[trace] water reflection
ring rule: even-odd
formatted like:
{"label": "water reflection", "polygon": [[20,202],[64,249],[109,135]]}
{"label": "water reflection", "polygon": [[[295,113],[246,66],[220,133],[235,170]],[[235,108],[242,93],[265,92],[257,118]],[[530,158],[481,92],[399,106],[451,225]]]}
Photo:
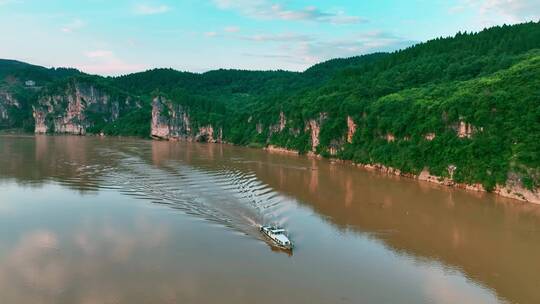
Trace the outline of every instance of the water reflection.
{"label": "water reflection", "polygon": [[[267,156],[266,162],[274,165],[262,167],[250,166],[261,180],[304,203],[307,207],[312,208],[325,219],[343,231],[367,232],[393,249],[423,259],[435,260],[462,270],[471,278],[493,288],[504,297],[520,303],[540,302],[540,294],[536,289],[540,284],[540,263],[535,262],[535,257],[540,256],[540,206],[515,201],[486,194],[472,193],[394,177],[383,177],[375,173],[367,173],[347,165],[335,164],[325,161],[294,159],[289,157]],[[283,170],[291,163],[303,163],[314,170]]]}
{"label": "water reflection", "polygon": [[[421,303],[424,296],[436,303],[467,302],[484,302],[486,298],[469,296],[477,293],[474,282],[491,289],[501,298],[517,303],[540,303],[540,263],[535,262],[540,253],[540,207],[484,194],[461,191],[394,177],[386,177],[341,164],[238,147],[124,139],[39,136],[35,137],[0,138],[0,187],[14,181],[22,185],[46,186],[54,182],[83,194],[98,195],[102,189],[119,189],[121,193],[166,205],[255,237],[252,227],[258,221],[271,221],[289,225],[301,250],[289,263],[307,263],[306,268],[299,268],[287,282],[317,284],[316,278],[305,279],[310,266],[328,278],[340,281],[329,285],[330,289],[354,294],[355,289],[368,289],[374,277],[384,275],[357,261],[361,255],[366,260],[371,256],[365,250],[380,243],[399,260],[411,256],[417,269],[404,262],[391,269],[405,267],[403,281],[417,282],[412,277],[422,277],[423,295],[417,298]],[[7,304],[22,299],[19,303],[53,302],[60,296],[73,302],[138,301],[133,292],[106,287],[115,277],[128,286],[137,285],[127,273],[139,262],[141,267],[130,271],[157,274],[144,267],[156,267],[165,272],[163,264],[148,261],[149,256],[170,254],[171,232],[171,228],[142,217],[126,223],[115,223],[114,218],[100,219],[87,219],[71,229],[28,229],[9,245],[2,245],[4,238],[0,237],[0,293]],[[182,299],[198,299],[208,283],[197,268],[189,268],[189,276],[170,275],[178,279],[158,287],[163,299],[173,302],[178,299],[178,286],[182,286]],[[80,298],[69,298],[64,287],[81,278],[91,278],[94,285],[76,293]],[[453,285],[442,279],[433,262],[444,266],[449,278],[456,274]],[[331,226],[333,231],[321,226],[304,210],[310,210],[320,219]],[[183,239],[185,246],[193,246],[194,239]],[[22,292],[19,286],[27,286],[35,292]],[[385,258],[377,257],[372,260],[384,265]],[[216,269],[227,271],[223,265],[213,264]],[[235,283],[251,284],[237,277]],[[367,240],[357,241],[358,236],[367,236]],[[202,254],[194,249],[190,257]],[[321,258],[311,256],[309,250],[317,253]],[[270,269],[267,274],[280,276]],[[389,284],[390,291],[399,287]],[[461,272],[472,281],[460,277]],[[216,245],[225,242],[217,238]],[[235,259],[225,254],[224,259]],[[271,264],[260,267],[277,267]],[[337,257],[335,261],[325,257]]]}

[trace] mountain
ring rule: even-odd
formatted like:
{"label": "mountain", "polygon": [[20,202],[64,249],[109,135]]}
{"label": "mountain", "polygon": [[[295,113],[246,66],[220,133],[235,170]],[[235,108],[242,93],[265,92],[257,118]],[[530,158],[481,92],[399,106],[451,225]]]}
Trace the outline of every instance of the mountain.
{"label": "mountain", "polygon": [[166,69],[156,69],[119,77],[104,77],[89,75],[70,69],[48,69],[14,61],[0,61],[0,127],[33,129],[37,133],[131,135],[164,139],[182,139],[284,149],[352,161],[371,168],[445,184],[490,191],[519,199],[540,202],[538,191],[540,184],[540,22],[498,26],[475,33],[459,33],[452,37],[438,38],[392,53],[379,53],[343,59],[335,59],[315,65],[303,72],[220,70],[199,74]]}

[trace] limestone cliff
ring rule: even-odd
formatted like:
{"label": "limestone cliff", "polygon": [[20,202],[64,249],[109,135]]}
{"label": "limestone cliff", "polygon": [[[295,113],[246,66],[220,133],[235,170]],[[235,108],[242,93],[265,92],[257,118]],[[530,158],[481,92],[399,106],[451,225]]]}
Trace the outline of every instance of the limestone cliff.
{"label": "limestone cliff", "polygon": [[319,117],[315,119],[310,119],[310,120],[306,122],[305,130],[310,132],[311,142],[311,148],[312,152],[315,152],[320,143],[320,136],[321,126],[326,119],[328,114],[324,113],[319,113]]}
{"label": "limestone cliff", "polygon": [[12,117],[10,117],[10,113],[12,109],[20,109],[21,105],[18,100],[15,99],[9,92],[1,91],[0,92],[0,126],[9,126],[11,123]]}
{"label": "limestone cliff", "polygon": [[183,140],[214,143],[218,142],[222,142],[223,134],[222,128],[215,130],[213,125],[209,124],[204,124],[200,125],[196,122],[192,123],[189,113],[189,109],[180,104],[175,103],[163,97],[159,96],[152,99],[152,102],[151,136],[156,139],[177,140]]}
{"label": "limestone cliff", "polygon": [[35,133],[59,133],[79,135],[83,135],[87,133],[87,129],[96,123],[101,121],[107,123],[116,121],[119,117],[122,111],[137,107],[137,103],[132,101],[130,97],[113,97],[104,90],[99,88],[94,85],[74,81],[68,83],[64,88],[53,93],[47,92],[38,99],[37,104],[33,106],[33,116],[35,120]]}
{"label": "limestone cliff", "polygon": [[356,132],[357,125],[356,124],[351,116],[347,116],[347,125],[348,129],[347,136],[347,142],[352,144],[354,136]]}

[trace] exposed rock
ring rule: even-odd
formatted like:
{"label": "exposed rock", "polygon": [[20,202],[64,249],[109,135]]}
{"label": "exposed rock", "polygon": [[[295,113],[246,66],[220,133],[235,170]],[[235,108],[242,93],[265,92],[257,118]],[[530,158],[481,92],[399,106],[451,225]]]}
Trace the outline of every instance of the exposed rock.
{"label": "exposed rock", "polygon": [[279,133],[280,132],[281,132],[285,129],[287,120],[286,119],[285,115],[281,110],[280,115]]}
{"label": "exposed rock", "polygon": [[320,129],[322,124],[327,117],[327,113],[320,113],[318,119],[311,119],[307,122],[305,130],[311,132],[312,152],[316,151],[316,148],[319,146],[320,142]]}
{"label": "exposed rock", "polygon": [[10,108],[15,108],[20,109],[21,105],[20,104],[10,93],[6,92],[0,91],[0,125],[4,124],[5,123],[9,123],[11,117],[9,116],[9,112]]}
{"label": "exposed rock", "polygon": [[502,196],[524,201],[533,203],[540,204],[540,189],[536,189],[534,192],[524,187],[515,174],[509,174],[511,175],[507,182],[504,186],[497,185],[493,192],[498,194]]}
{"label": "exposed rock", "polygon": [[280,115],[280,117],[279,124],[277,124],[269,126],[269,136],[273,135],[272,134],[281,132],[285,129],[286,125],[286,119],[285,115],[281,110]]}
{"label": "exposed rock", "polygon": [[435,140],[436,134],[434,133],[429,133],[425,135],[424,138],[429,141],[432,141],[434,138]]}
{"label": "exposed rock", "polygon": [[347,117],[347,127],[348,125],[347,142],[351,144],[357,127],[352,117],[348,116]]}
{"label": "exposed rock", "polygon": [[212,126],[208,125],[209,126],[200,127],[198,132],[195,137],[195,141],[202,142],[214,143],[218,141],[214,137],[214,130]]}
{"label": "exposed rock", "polygon": [[336,156],[341,149],[342,151],[343,146],[343,142],[338,140],[332,140],[330,144],[329,143],[328,151],[331,156]]}
{"label": "exposed rock", "polygon": [[37,111],[34,107],[33,115],[35,122],[35,133],[38,134],[43,134],[47,133],[48,129],[47,122],[46,123],[47,114],[51,112],[47,111],[46,112],[42,110],[41,111]]}
{"label": "exposed rock", "polygon": [[[222,142],[223,132],[222,128],[219,128],[217,135],[212,125],[201,126],[193,128],[188,109],[181,105],[172,102],[162,97],[158,96],[153,99],[152,104],[151,137],[158,139],[177,140],[182,140],[213,143]],[[195,128],[197,132],[192,132]]]}
{"label": "exposed rock", "polygon": [[[387,174],[413,178],[424,181],[441,185],[454,187],[477,192],[486,192],[486,191],[482,184],[477,183],[473,184],[457,183],[452,179],[454,173],[457,168],[453,165],[448,165],[448,170],[450,177],[443,177],[432,175],[426,167],[419,175],[408,174],[404,173],[397,169],[379,164],[355,164],[359,167],[369,170],[375,170]],[[510,198],[533,203],[540,204],[540,188],[532,191],[523,187],[523,186],[516,174],[510,174],[508,181],[505,185],[497,185],[493,191],[494,193],[504,197]]]}
{"label": "exposed rock", "polygon": [[117,120],[120,114],[120,107],[129,107],[131,104],[130,98],[126,98],[122,103],[118,100],[112,100],[108,94],[96,88],[92,85],[81,83],[69,83],[63,93],[47,95],[41,97],[33,108],[33,116],[35,120],[35,133],[45,133],[49,132],[82,135],[86,134],[87,128],[93,125],[94,122],[87,118],[89,113],[98,113],[105,121],[110,122]]}
{"label": "exposed rock", "polygon": [[174,104],[162,97],[158,96],[153,99],[152,104],[151,137],[162,139],[176,139],[191,137],[190,119],[188,114],[180,104]]}
{"label": "exposed rock", "polygon": [[292,150],[271,145],[263,149],[269,152],[280,153],[281,153],[297,155],[299,154],[298,151]]}
{"label": "exposed rock", "polygon": [[472,125],[461,120],[458,124],[453,127],[456,131],[459,138],[471,138],[476,131],[477,133],[477,128]]}
{"label": "exposed rock", "polygon": [[313,119],[312,119],[308,121],[309,127],[310,132],[311,130],[312,151],[315,151],[318,146],[320,142],[319,138],[320,130],[320,126],[319,122]]}

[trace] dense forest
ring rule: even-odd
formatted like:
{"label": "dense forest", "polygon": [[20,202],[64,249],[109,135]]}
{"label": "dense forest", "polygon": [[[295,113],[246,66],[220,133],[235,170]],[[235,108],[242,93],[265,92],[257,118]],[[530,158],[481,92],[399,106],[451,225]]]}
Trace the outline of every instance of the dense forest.
{"label": "dense forest", "polygon": [[[439,38],[391,53],[378,53],[344,59],[334,59],[314,66],[303,72],[220,70],[199,74],[166,69],[158,69],[117,77],[103,77],[84,74],[72,69],[48,69],[13,61],[0,61],[0,91],[9,90],[22,104],[1,127],[32,129],[32,106],[42,95],[62,91],[66,84],[75,81],[89,83],[114,96],[127,97],[141,101],[141,106],[120,116],[114,123],[100,118],[99,113],[87,113],[92,125],[88,132],[149,137],[152,99],[160,95],[188,109],[195,126],[211,125],[223,129],[223,140],[230,143],[260,147],[274,145],[305,153],[313,149],[307,122],[314,119],[320,123],[319,144],[314,152],[326,157],[332,156],[365,164],[381,164],[399,169],[403,172],[417,174],[426,168],[434,175],[453,178],[457,182],[480,183],[488,190],[506,182],[511,177],[517,177],[528,189],[539,188],[540,179],[540,22],[530,22],[525,24],[497,26],[477,33],[457,33],[454,37]],[[271,126],[279,123],[281,112],[286,116],[287,126],[278,132],[272,131]],[[351,142],[347,140],[348,117],[357,127]],[[35,80],[37,88],[28,89],[24,84],[25,79]]]}

